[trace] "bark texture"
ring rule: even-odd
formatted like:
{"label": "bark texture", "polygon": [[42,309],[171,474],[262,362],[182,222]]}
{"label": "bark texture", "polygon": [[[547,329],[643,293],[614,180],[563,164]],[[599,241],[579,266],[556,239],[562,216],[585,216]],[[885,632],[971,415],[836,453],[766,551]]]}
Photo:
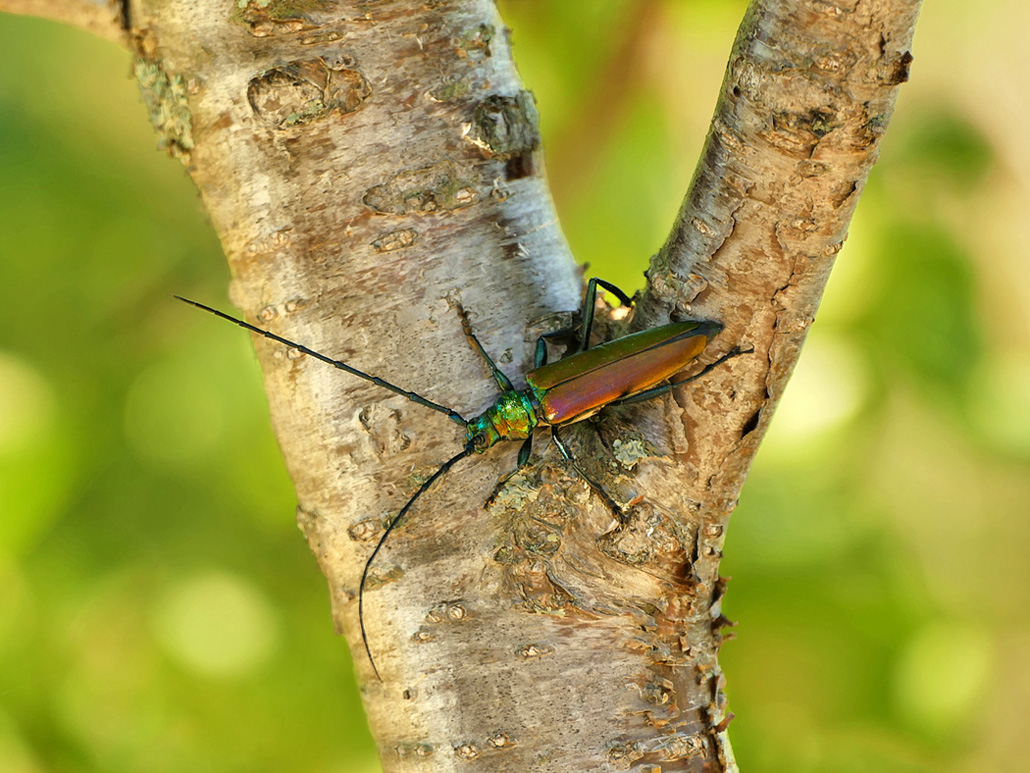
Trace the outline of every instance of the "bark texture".
{"label": "bark texture", "polygon": [[[684,317],[720,319],[726,326],[707,359],[736,345],[755,348],[671,398],[611,410],[565,435],[584,471],[603,486],[617,510],[548,449],[514,475],[516,449],[501,446],[463,463],[424,496],[378,560],[365,602],[369,640],[384,680],[375,680],[358,633],[356,594],[362,566],[389,520],[431,471],[461,448],[462,432],[446,418],[259,338],[256,342],[276,431],[298,492],[298,520],[329,582],[335,622],[350,644],[386,770],[735,770],[726,735],[727,716],[717,655],[727,621],[720,611],[725,582],[717,574],[726,527],[753,455],[795,361],[907,72],[918,0],[754,0],[741,27],[701,162],[671,237],[649,270],[649,284],[629,325],[637,329]],[[530,362],[536,335],[568,324],[580,298],[581,280],[560,232],[543,176],[533,101],[517,80],[504,27],[490,0],[397,0],[337,3],[313,0],[211,4],[180,0],[133,0],[127,15],[137,77],[162,142],[187,166],[209,209],[233,271],[232,298],[249,320],[472,416],[489,404],[495,387],[464,339],[452,301],[461,300],[485,346],[518,385]],[[610,336],[624,332],[627,322],[601,319]]]}

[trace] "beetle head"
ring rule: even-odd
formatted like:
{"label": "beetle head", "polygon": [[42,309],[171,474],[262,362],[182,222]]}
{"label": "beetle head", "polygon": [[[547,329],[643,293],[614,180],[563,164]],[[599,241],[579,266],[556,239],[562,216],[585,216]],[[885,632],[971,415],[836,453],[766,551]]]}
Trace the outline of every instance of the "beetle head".
{"label": "beetle head", "polygon": [[474,452],[481,453],[488,449],[501,439],[488,411],[483,414],[468,421],[466,428],[467,447],[471,447]]}

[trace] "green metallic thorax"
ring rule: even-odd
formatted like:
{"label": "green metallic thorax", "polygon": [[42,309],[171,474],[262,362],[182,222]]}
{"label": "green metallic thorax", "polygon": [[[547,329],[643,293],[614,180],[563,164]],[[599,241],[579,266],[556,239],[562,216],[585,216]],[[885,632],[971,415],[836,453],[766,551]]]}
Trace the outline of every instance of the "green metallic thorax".
{"label": "green metallic thorax", "polygon": [[502,439],[513,440],[528,438],[538,424],[538,420],[529,397],[526,393],[518,391],[504,391],[493,405],[482,414],[468,422],[466,428],[467,440],[473,444],[476,451],[481,453]]}

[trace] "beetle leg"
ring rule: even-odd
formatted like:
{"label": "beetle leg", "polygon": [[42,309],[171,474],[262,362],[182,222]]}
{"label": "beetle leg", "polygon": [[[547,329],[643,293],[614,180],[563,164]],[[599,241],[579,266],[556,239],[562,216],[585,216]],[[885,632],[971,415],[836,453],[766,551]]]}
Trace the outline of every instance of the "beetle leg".
{"label": "beetle leg", "polygon": [[565,352],[570,353],[573,348],[578,346],[578,336],[579,330],[577,326],[572,326],[551,331],[544,333],[538,337],[534,357],[534,368],[538,368],[548,363],[547,343],[552,339],[557,338],[564,338],[571,339],[571,343],[567,344]]}
{"label": "beetle leg", "polygon": [[632,306],[632,299],[616,286],[604,280],[594,277],[589,280],[586,293],[582,315],[581,338],[577,351],[582,352],[588,349],[595,314],[597,285],[618,297],[621,303],[627,306]]}
{"label": "beetle leg", "polygon": [[510,381],[494,362],[473,332],[468,314],[462,305],[457,300],[450,300],[452,307],[456,309],[460,318],[463,330],[469,343],[485,362],[499,388],[503,391],[513,391],[514,388]]}
{"label": "beetle leg", "polygon": [[572,456],[570,451],[565,442],[558,434],[557,427],[551,426],[552,440],[562,456],[579,475],[604,501],[615,517],[621,521],[625,520],[624,514],[622,510],[605,490],[581,469]]}
{"label": "beetle leg", "polygon": [[550,331],[538,337],[534,357],[534,369],[547,364],[547,343],[548,339],[570,336],[576,336],[573,343],[567,349],[567,354],[581,352],[588,348],[593,322],[596,303],[596,289],[599,285],[619,298],[621,303],[627,306],[632,305],[632,299],[616,286],[595,277],[590,279],[588,283],[583,311],[581,315],[583,319],[581,325]]}
{"label": "beetle leg", "polygon": [[646,390],[642,392],[615,400],[607,405],[614,406],[635,403],[650,400],[665,394],[677,387],[701,378],[723,363],[737,356],[753,352],[753,349],[742,350],[738,348],[734,348],[695,374],[686,378]]}
{"label": "beetle leg", "polygon": [[567,463],[575,464],[570,451],[563,440],[558,434],[557,427],[551,427],[552,440]]}
{"label": "beetle leg", "polygon": [[633,303],[633,299],[618,287],[611,283],[595,277],[590,280],[592,282],[600,286],[607,291],[617,296],[622,304],[630,307]]}
{"label": "beetle leg", "polygon": [[534,356],[534,369],[543,366],[547,361],[547,352],[545,336],[541,335],[537,340]]}
{"label": "beetle leg", "polygon": [[532,450],[532,443],[533,439],[532,434],[530,434],[520,448],[518,455],[517,464],[518,468],[520,469],[526,466],[530,457]]}

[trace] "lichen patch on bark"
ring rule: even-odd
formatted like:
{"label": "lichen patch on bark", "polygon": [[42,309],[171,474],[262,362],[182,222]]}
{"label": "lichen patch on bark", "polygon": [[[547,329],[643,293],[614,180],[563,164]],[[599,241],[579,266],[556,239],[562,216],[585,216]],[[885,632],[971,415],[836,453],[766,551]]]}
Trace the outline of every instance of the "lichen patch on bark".
{"label": "lichen patch on bark", "polygon": [[160,138],[160,146],[185,163],[189,164],[189,152],[194,146],[191,111],[189,106],[187,81],[184,75],[166,72],[162,62],[139,57],[135,62],[133,70],[151,121]]}

